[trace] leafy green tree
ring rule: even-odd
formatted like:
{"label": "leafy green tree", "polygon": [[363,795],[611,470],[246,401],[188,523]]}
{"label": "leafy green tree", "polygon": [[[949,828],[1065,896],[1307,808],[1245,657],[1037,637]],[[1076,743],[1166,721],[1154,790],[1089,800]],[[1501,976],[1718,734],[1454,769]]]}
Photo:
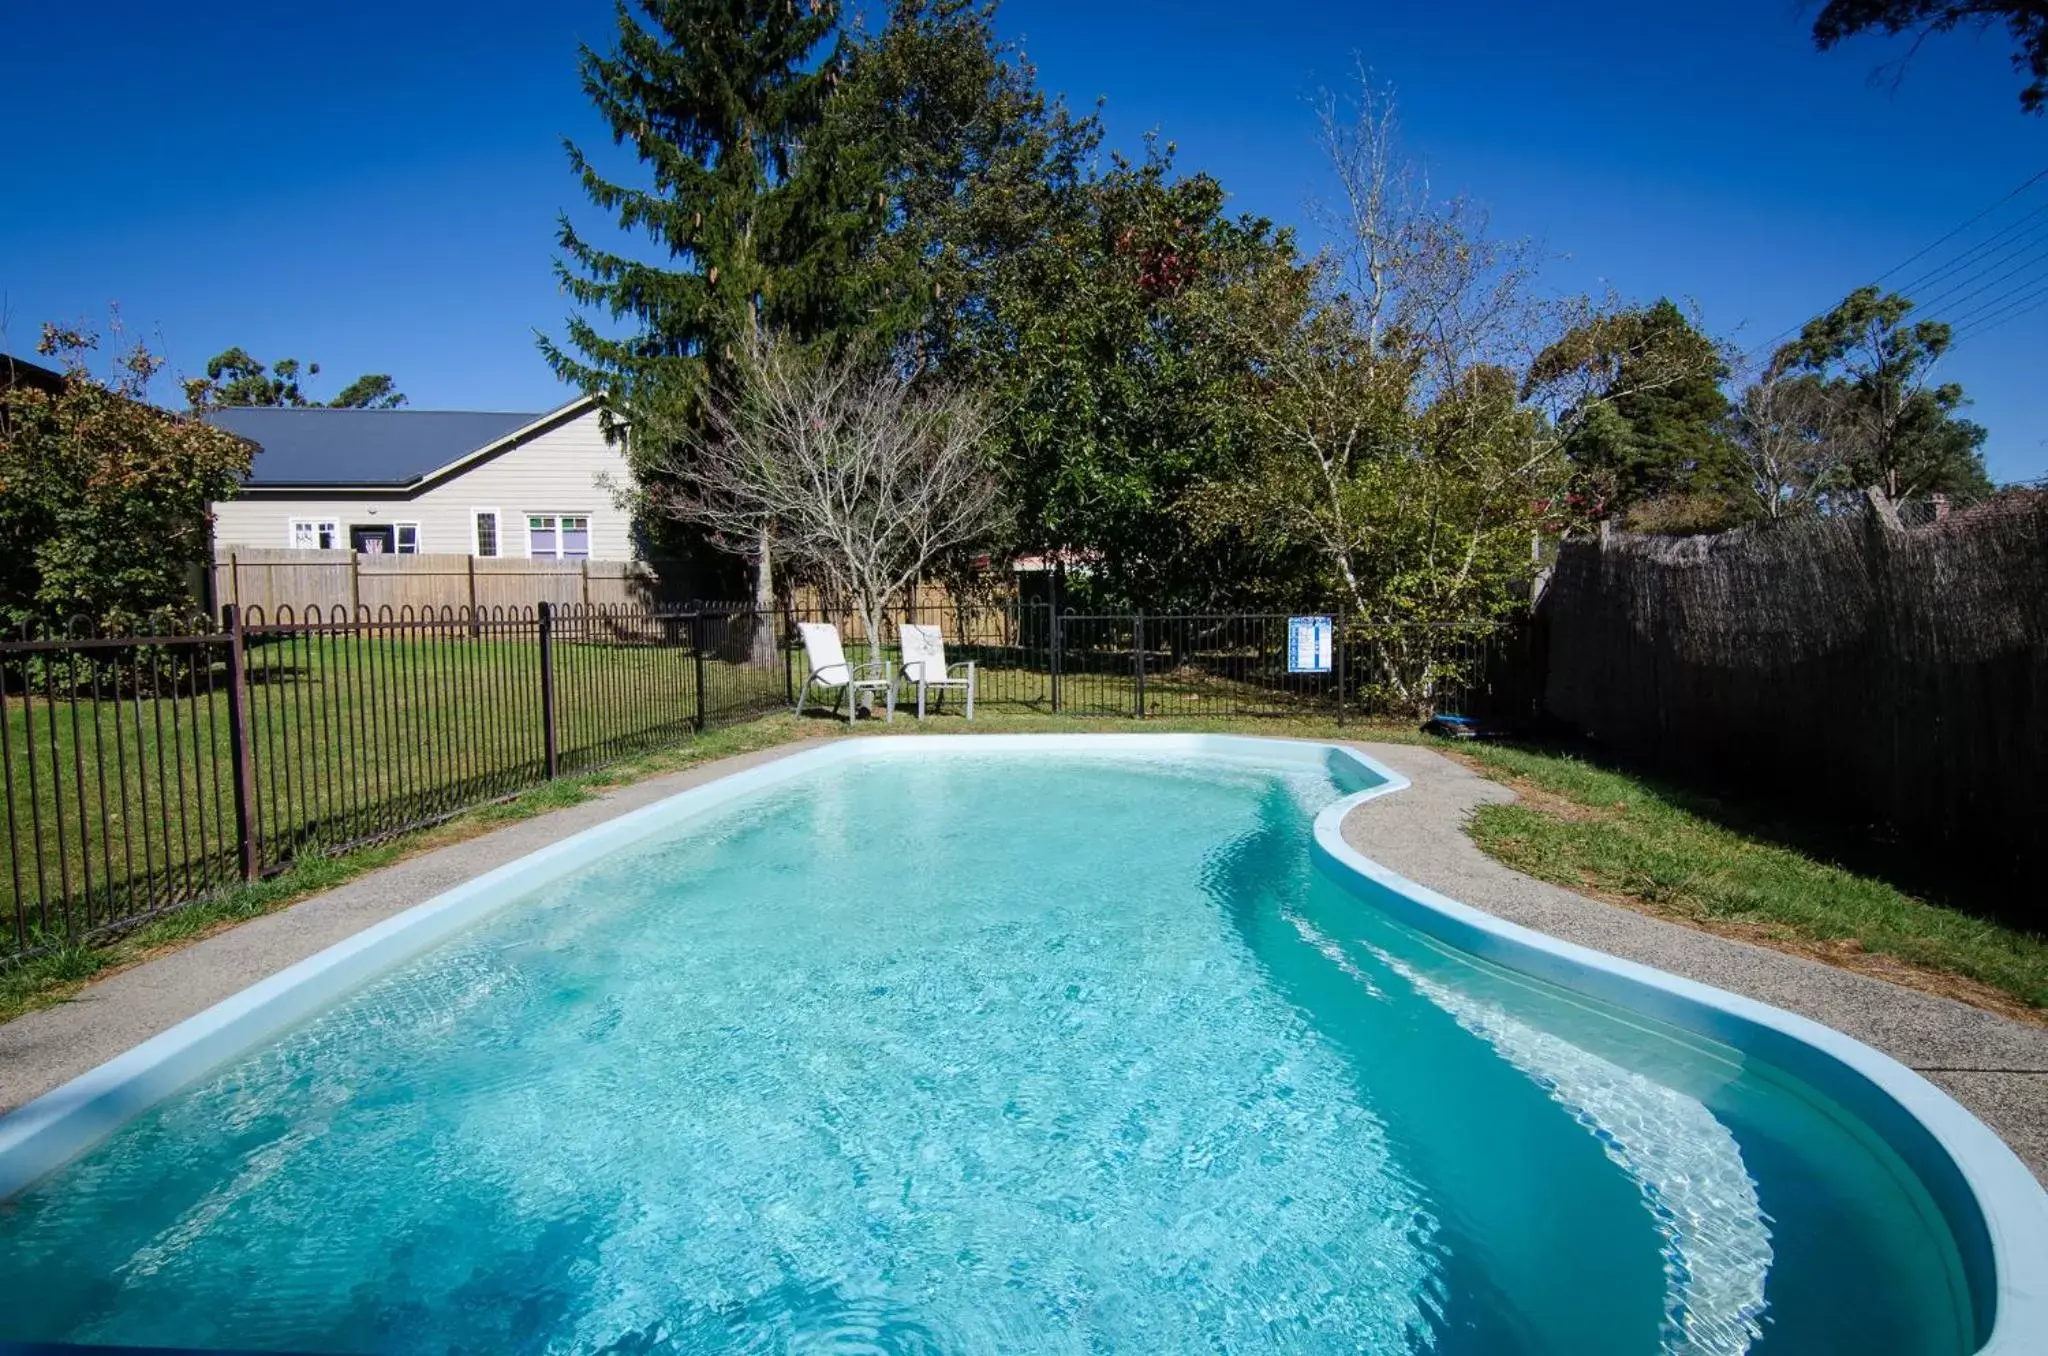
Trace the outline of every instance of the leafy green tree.
{"label": "leafy green tree", "polygon": [[1822,51],[1861,33],[1876,31],[1892,36],[1914,31],[1914,51],[1926,37],[1968,27],[1982,31],[2002,23],[2017,49],[2010,57],[2011,64],[2027,81],[2019,97],[2024,112],[2038,114],[2048,107],[2048,6],[2037,0],[1827,0],[1816,17],[1812,35]]}
{"label": "leafy green tree", "polygon": [[[166,411],[146,403],[147,387],[163,363],[139,344],[118,356],[108,377],[95,377],[86,361],[99,343],[95,334],[46,325],[38,351],[61,361],[67,379],[58,393],[19,387],[0,393],[0,488],[0,607],[10,625],[30,621],[54,628],[82,615],[107,628],[140,625],[159,612],[188,616],[195,605],[188,582],[189,570],[208,561],[210,503],[231,496],[249,467],[250,449],[239,439],[194,417]],[[203,382],[194,390],[196,405],[206,400]]]}
{"label": "leafy green tree", "polygon": [[582,86],[620,143],[648,170],[644,186],[608,179],[579,146],[567,142],[570,163],[591,203],[612,216],[621,233],[651,241],[653,259],[615,250],[587,237],[564,215],[559,223],[557,277],[576,304],[623,324],[624,334],[607,334],[586,314],[573,314],[566,325],[567,347],[544,339],[542,349],[560,376],[628,404],[642,396],[703,398],[738,351],[763,331],[804,330],[818,229],[802,201],[816,186],[796,178],[796,160],[845,64],[842,50],[817,56],[836,28],[836,5],[799,6],[782,0],[638,0],[639,17],[620,3],[612,52],[581,49]]}
{"label": "leafy green tree", "polygon": [[1368,87],[1355,112],[1333,100],[1325,107],[1323,134],[1346,208],[1330,227],[1336,246],[1306,271],[1250,270],[1226,289],[1218,314],[1248,350],[1239,404],[1251,433],[1245,458],[1187,495],[1187,506],[1203,534],[1236,533],[1268,559],[1306,564],[1316,597],[1346,607],[1371,639],[1360,659],[1390,698],[1426,708],[1437,683],[1460,663],[1461,632],[1433,625],[1504,616],[1526,605],[1539,534],[1569,526],[1573,470],[1565,450],[1591,417],[1629,396],[1712,374],[1714,354],[1649,312],[1607,313],[1586,303],[1553,304],[1537,291],[1531,247],[1490,234],[1482,211],[1461,200],[1438,201],[1400,152],[1390,99]]}
{"label": "leafy green tree", "polygon": [[[1045,253],[1080,220],[1088,164],[1100,142],[1098,119],[1077,116],[1039,90],[1035,68],[994,31],[995,6],[967,0],[894,0],[883,27],[849,44],[847,75],[829,99],[806,169],[841,207],[835,221],[856,222],[866,233],[852,244],[839,329],[864,347],[907,345],[906,358],[924,370],[1003,341],[991,301],[1040,269]],[[872,204],[876,210],[864,219],[854,213]]]}
{"label": "leafy green tree", "polygon": [[[237,345],[210,358],[205,368],[211,404],[224,407],[320,407],[322,402],[308,398],[301,386],[301,380],[317,376],[321,370],[318,363],[302,364],[296,358],[285,358],[266,366]],[[386,374],[364,374],[348,384],[326,408],[395,408],[406,404],[406,397],[396,390],[394,379]]]}
{"label": "leafy green tree", "polygon": [[397,390],[393,378],[387,374],[367,374],[357,378],[342,389],[328,404],[331,408],[389,409],[403,407],[407,402],[406,396]]}
{"label": "leafy green tree", "polygon": [[1951,327],[1940,321],[1909,322],[1912,301],[1869,285],[1857,289],[1826,314],[1811,321],[1781,353],[1782,362],[1814,377],[1832,408],[1832,433],[1837,449],[1835,477],[1848,490],[1876,486],[1896,500],[1938,492],[1980,494],[1991,489],[1980,451],[1987,431],[1958,413],[1968,403],[1959,384],[1933,382],[1934,371],[1952,343]]}
{"label": "leafy green tree", "polygon": [[1528,379],[1534,383],[1575,364],[1592,377],[1563,448],[1594,517],[1622,517],[1653,504],[1667,521],[1682,504],[1693,528],[1727,526],[1739,515],[1740,463],[1725,431],[1730,402],[1720,386],[1729,369],[1719,349],[1667,298],[1653,304],[1600,315],[1569,332],[1533,363]]}
{"label": "leafy green tree", "polygon": [[[206,363],[206,377],[213,385],[213,403],[220,406],[278,406],[301,407],[314,403],[307,400],[300,387],[301,363],[295,358],[280,359],[274,365],[266,366],[237,345],[216,355]],[[318,375],[319,367],[316,362],[305,369],[304,376]]]}
{"label": "leafy green tree", "polygon": [[1295,267],[1292,241],[1262,220],[1226,216],[1222,186],[1204,174],[1175,178],[1169,154],[1154,146],[1139,163],[1117,159],[1075,197],[1052,237],[991,277],[983,321],[964,330],[962,361],[1006,413],[999,441],[1022,548],[1071,553],[1090,560],[1089,582],[1101,604],[1176,609],[1216,606],[1241,597],[1254,580],[1230,558],[1235,544],[1227,535],[1198,533],[1182,501],[1198,485],[1226,472],[1248,447],[1243,380],[1251,355],[1217,318],[1219,289],[1244,273]]}
{"label": "leafy green tree", "polygon": [[[617,6],[615,42],[610,53],[581,48],[582,86],[608,125],[615,143],[629,147],[648,174],[639,186],[609,179],[578,145],[567,143],[570,162],[592,204],[612,216],[621,234],[650,241],[652,258],[607,247],[560,218],[556,273],[572,301],[612,323],[604,329],[587,313],[570,316],[564,346],[544,337],[540,347],[557,374],[584,389],[609,396],[614,412],[645,404],[652,422],[701,422],[707,401],[734,387],[732,363],[765,331],[807,337],[834,302],[818,180],[796,173],[803,141],[817,125],[830,90],[844,74],[845,54],[837,45],[819,55],[837,29],[837,4],[798,5],[789,0],[641,0]],[[755,601],[764,606],[773,601],[768,523],[763,522],[751,547]],[[665,451],[627,444],[637,462]]]}

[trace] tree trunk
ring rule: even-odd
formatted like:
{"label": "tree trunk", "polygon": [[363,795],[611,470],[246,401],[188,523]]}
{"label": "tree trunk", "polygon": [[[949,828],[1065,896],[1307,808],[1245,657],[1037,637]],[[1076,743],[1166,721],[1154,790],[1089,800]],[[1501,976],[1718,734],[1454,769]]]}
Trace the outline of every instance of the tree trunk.
{"label": "tree trunk", "polygon": [[775,598],[773,584],[770,532],[765,527],[760,530],[757,540],[757,551],[752,564],[752,605],[756,615],[751,621],[750,663],[757,667],[772,667],[776,660]]}

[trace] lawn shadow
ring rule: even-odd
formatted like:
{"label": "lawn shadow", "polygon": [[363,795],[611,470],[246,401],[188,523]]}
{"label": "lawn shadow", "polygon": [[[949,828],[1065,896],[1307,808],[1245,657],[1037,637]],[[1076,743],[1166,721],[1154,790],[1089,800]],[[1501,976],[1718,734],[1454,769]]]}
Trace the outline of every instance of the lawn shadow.
{"label": "lawn shadow", "polygon": [[1880,881],[1925,902],[2037,935],[2048,932],[2048,917],[2040,907],[2038,883],[2030,881],[2022,851],[1969,853],[1948,842],[1917,840],[1884,824],[1852,820],[1829,812],[1829,802],[1802,786],[1737,785],[1711,778],[1690,776],[1592,740],[1543,731],[1501,739],[1495,745],[1537,755],[1574,758],[1598,770],[1630,778],[1672,806],[1720,828]]}

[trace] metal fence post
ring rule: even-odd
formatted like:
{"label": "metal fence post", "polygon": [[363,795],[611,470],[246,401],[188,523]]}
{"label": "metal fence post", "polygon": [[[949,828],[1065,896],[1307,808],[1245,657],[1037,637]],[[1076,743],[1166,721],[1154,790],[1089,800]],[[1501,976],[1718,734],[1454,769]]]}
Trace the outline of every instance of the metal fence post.
{"label": "metal fence post", "polygon": [[703,633],[704,616],[701,611],[690,617],[691,648],[694,671],[696,707],[696,729],[701,735],[708,727],[708,720],[706,700],[706,678],[705,647]]}
{"label": "metal fence post", "polygon": [[553,608],[549,602],[543,600],[537,606],[538,624],[541,696],[545,776],[551,781],[559,775],[559,765],[554,690],[554,659]]}
{"label": "metal fence post", "polygon": [[1145,660],[1144,615],[1141,611],[1133,615],[1133,648],[1135,667],[1134,712],[1136,718],[1141,719],[1145,718]]}
{"label": "metal fence post", "polygon": [[1049,660],[1052,712],[1057,715],[1061,710],[1061,618],[1056,606],[1048,608],[1049,646]]}
{"label": "metal fence post", "polygon": [[253,752],[247,709],[246,652],[241,611],[235,604],[222,607],[224,628],[228,637],[227,709],[230,745],[233,757],[232,778],[239,868],[244,881],[255,881],[260,875],[260,849],[255,824],[255,796]]}
{"label": "metal fence post", "polygon": [[[782,614],[782,624],[778,629],[778,642],[781,646],[784,656],[785,691],[784,701],[794,706],[796,698],[793,670],[796,620],[793,609],[786,609]],[[775,626],[775,614],[770,613],[768,625]]]}
{"label": "metal fence post", "polygon": [[1347,716],[1345,647],[1347,612],[1341,608],[1336,618],[1333,639],[1334,659],[1337,693],[1337,722],[1341,727],[1346,721]]}

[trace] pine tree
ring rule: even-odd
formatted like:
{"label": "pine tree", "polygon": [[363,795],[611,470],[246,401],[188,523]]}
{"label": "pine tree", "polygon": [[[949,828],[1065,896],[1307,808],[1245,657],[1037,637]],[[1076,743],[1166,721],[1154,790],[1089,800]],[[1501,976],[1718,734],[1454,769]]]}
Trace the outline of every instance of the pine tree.
{"label": "pine tree", "polygon": [[1587,497],[1602,515],[1620,516],[1662,501],[1667,510],[1681,500],[1688,506],[1682,517],[1694,526],[1723,526],[1732,520],[1734,487],[1740,479],[1735,451],[1724,433],[1729,402],[1720,385],[1727,367],[1710,339],[1699,332],[1676,304],[1662,298],[1651,305],[1599,321],[1570,351],[1583,353],[1603,375],[1581,422],[1564,445]]}
{"label": "pine tree", "polygon": [[[603,247],[561,218],[557,274],[569,298],[623,326],[624,334],[607,334],[585,313],[568,319],[566,347],[544,338],[541,349],[558,375],[583,389],[608,395],[615,412],[645,401],[684,419],[730,382],[731,363],[762,328],[805,335],[830,306],[831,266],[817,256],[826,243],[815,208],[816,187],[796,172],[804,137],[817,125],[843,63],[843,42],[817,57],[838,26],[833,0],[638,0],[639,17],[620,3],[615,47],[606,55],[584,46],[579,60],[584,90],[607,121],[616,144],[630,147],[652,176],[650,186],[635,186],[608,179],[572,141],[570,162],[591,202],[613,216],[621,233],[652,240],[655,258]],[[758,606],[773,603],[766,529],[756,548],[754,594]]]}

